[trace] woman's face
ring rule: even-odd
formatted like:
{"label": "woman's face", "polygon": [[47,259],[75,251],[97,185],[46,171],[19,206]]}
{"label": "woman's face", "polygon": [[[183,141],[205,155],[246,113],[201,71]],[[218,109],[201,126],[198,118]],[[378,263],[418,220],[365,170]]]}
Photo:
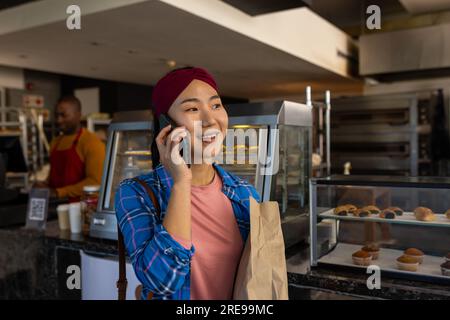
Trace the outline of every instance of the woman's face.
{"label": "woman's face", "polygon": [[206,83],[199,80],[193,80],[183,92],[179,95],[170,108],[168,112],[169,117],[175,121],[180,126],[185,126],[191,137],[191,153],[201,150],[203,157],[216,156],[222,147],[223,140],[228,126],[228,116],[219,96],[216,90]]}

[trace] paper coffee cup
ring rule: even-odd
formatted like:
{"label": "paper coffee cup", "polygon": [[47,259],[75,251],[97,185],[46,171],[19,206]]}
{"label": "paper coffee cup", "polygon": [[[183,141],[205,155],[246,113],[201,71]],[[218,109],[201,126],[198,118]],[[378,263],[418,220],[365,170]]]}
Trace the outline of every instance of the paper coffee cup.
{"label": "paper coffee cup", "polygon": [[70,229],[71,233],[81,233],[82,228],[81,213],[81,206],[79,202],[75,203],[71,203],[69,206],[69,211]]}
{"label": "paper coffee cup", "polygon": [[60,230],[66,230],[70,229],[69,214],[69,206],[68,204],[64,204],[62,205],[58,205],[57,207],[58,221]]}

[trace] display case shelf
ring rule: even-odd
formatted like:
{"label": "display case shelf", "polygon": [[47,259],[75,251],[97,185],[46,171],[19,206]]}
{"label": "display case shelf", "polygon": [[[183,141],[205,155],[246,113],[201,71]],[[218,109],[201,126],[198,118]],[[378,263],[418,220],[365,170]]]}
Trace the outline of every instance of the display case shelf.
{"label": "display case shelf", "polygon": [[[396,259],[403,255],[403,250],[392,249],[388,248],[381,248],[380,251],[379,258],[371,262],[371,265],[375,265],[385,272],[393,272],[407,276],[412,276],[414,277],[420,274],[423,277],[429,277],[443,280],[445,282],[450,281],[450,277],[442,275],[440,265],[445,261],[444,257],[428,255],[425,255],[423,259],[423,263],[419,265],[417,272],[400,270],[397,267]],[[354,244],[340,243],[327,255],[319,259],[319,264],[324,265],[338,265],[365,270],[368,268],[365,266],[359,266],[352,263],[352,253],[361,249],[362,247]]]}
{"label": "display case shelf", "polygon": [[441,214],[436,214],[436,221],[420,221],[416,219],[413,212],[404,212],[402,216],[398,216],[394,219],[389,219],[381,218],[376,216],[366,217],[363,218],[350,215],[344,216],[339,216],[334,213],[334,209],[330,209],[318,215],[321,218],[351,221],[368,222],[393,223],[391,224],[406,224],[420,226],[425,226],[432,227],[430,226],[441,227],[445,227],[450,228],[450,220],[445,215]]}

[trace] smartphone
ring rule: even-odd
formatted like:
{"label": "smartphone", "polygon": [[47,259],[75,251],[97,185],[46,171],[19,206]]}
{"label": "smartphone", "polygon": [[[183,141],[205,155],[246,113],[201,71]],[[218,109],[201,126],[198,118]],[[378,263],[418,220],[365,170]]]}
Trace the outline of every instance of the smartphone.
{"label": "smartphone", "polygon": [[[162,129],[169,125],[171,125],[171,130],[170,132],[178,126],[171,118],[164,114],[161,114],[158,119],[159,121],[159,125],[161,130]],[[183,157],[183,149],[188,146],[183,138],[181,142],[182,147],[180,150],[180,156]],[[189,164],[188,167],[190,167]]]}
{"label": "smartphone", "polygon": [[160,130],[164,128],[169,125],[173,126],[172,127],[171,130],[172,130],[177,127],[176,123],[170,118],[166,115],[165,114],[161,114],[158,119],[159,121]]}

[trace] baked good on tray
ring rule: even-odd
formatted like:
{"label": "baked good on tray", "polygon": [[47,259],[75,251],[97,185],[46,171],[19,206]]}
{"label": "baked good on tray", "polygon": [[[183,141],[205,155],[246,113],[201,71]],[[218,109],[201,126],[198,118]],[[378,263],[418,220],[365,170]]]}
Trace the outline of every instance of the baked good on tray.
{"label": "baked good on tray", "polygon": [[368,211],[372,214],[380,214],[381,210],[377,207],[373,205],[368,205],[370,206],[366,206],[361,209],[364,210]]}
{"label": "baked good on tray", "polygon": [[339,206],[334,209],[334,214],[338,215],[339,216],[345,216],[349,213],[348,212],[347,206],[343,205],[345,206]]}
{"label": "baked good on tray", "polygon": [[409,257],[413,259],[420,264],[423,262],[424,253],[420,250],[415,248],[409,248],[404,251],[404,255]]}
{"label": "baked good on tray", "polygon": [[354,216],[363,218],[366,217],[370,216],[371,214],[371,212],[362,208],[360,209],[358,209],[352,213]]}
{"label": "baked good on tray", "polygon": [[348,212],[348,213],[353,214],[354,214],[354,213],[358,208],[356,206],[349,204],[346,205]]}
{"label": "baked good on tray", "polygon": [[446,261],[450,261],[450,251],[445,257]]}
{"label": "baked good on tray", "polygon": [[399,270],[401,270],[415,272],[418,270],[419,264],[415,259],[405,255],[400,256],[402,257],[397,258],[397,266]]}
{"label": "baked good on tray", "polygon": [[364,251],[368,253],[372,256],[372,260],[377,260],[379,256],[380,249],[377,245],[373,244],[370,244],[365,246],[360,250]]}
{"label": "baked good on tray", "polygon": [[380,213],[379,217],[385,219],[395,219],[396,217],[396,216],[395,212],[389,209],[385,209]]}
{"label": "baked good on tray", "polygon": [[402,216],[403,214],[403,210],[401,208],[393,206],[394,207],[390,207],[386,209],[393,211],[393,213],[394,211],[397,216]]}
{"label": "baked good on tray", "polygon": [[440,265],[441,269],[442,275],[446,276],[450,276],[450,261],[448,261],[444,262],[444,263]]}
{"label": "baked good on tray", "polygon": [[357,207],[353,205],[349,204],[345,204],[347,205],[342,205],[335,208],[334,211],[335,214],[341,216],[345,216],[348,214],[355,214],[356,210],[357,212]]}
{"label": "baked good on tray", "polygon": [[422,221],[434,221],[436,218],[436,216],[431,209],[424,207],[417,207],[414,211],[415,216],[417,220]]}
{"label": "baked good on tray", "polygon": [[359,250],[352,254],[353,263],[356,265],[363,266],[369,266],[373,258],[372,257],[368,252],[361,250]]}
{"label": "baked good on tray", "polygon": [[448,209],[445,213],[446,216],[449,220],[450,218],[450,209]]}

